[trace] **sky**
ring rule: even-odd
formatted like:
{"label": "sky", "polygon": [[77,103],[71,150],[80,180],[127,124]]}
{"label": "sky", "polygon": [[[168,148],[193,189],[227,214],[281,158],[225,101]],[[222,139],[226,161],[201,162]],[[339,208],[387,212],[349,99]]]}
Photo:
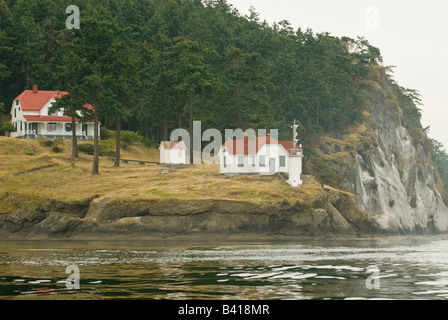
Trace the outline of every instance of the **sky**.
{"label": "sky", "polygon": [[422,96],[423,103],[422,110],[422,123],[424,127],[430,126],[429,136],[443,143],[448,152],[448,100],[445,87],[448,73],[448,1],[444,0],[335,0],[227,0],[243,15],[248,14],[249,7],[253,6],[260,15],[260,20],[265,20],[270,24],[284,20],[288,20],[294,29],[301,27],[303,31],[310,27],[314,32],[328,32],[337,37],[346,36],[353,38],[360,36],[365,37],[373,46],[378,47],[381,51],[385,66],[394,66],[394,78],[401,86],[419,91]]}

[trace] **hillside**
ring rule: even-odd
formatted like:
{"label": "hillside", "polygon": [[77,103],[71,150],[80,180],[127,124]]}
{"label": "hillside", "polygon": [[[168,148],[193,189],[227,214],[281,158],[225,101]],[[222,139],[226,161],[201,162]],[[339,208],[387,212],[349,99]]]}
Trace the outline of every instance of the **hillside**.
{"label": "hillside", "polygon": [[378,66],[372,68],[369,78],[370,85],[366,92],[370,99],[364,114],[363,124],[352,126],[349,134],[344,136],[324,135],[320,136],[313,149],[314,155],[308,162],[308,171],[326,181],[356,195],[360,204],[370,215],[379,229],[398,234],[433,233],[448,231],[448,210],[443,200],[444,190],[443,181],[432,158],[433,144],[421,126],[419,116],[413,119],[408,116],[409,110],[417,112],[417,105],[410,99],[402,96],[403,90],[397,90],[396,85],[388,76],[384,67]]}
{"label": "hillside", "polygon": [[[168,140],[173,129],[182,128],[192,131],[193,121],[201,121],[203,130],[214,128],[223,133],[227,129],[278,129],[280,140],[292,140],[290,126],[295,118],[300,122],[299,137],[306,156],[304,160],[305,186],[296,190],[291,189],[277,177],[238,177],[230,179],[220,176],[215,166],[188,166],[164,172],[156,165],[128,164],[117,170],[110,158],[101,157],[99,177],[90,176],[92,159],[86,153],[71,169],[68,145],[25,141],[0,140],[0,167],[2,202],[1,212],[10,214],[16,209],[34,212],[42,206],[49,209],[47,199],[64,203],[86,201],[93,205],[98,202],[132,203],[140,201],[165,201],[168,208],[174,199],[185,212],[214,212],[215,208],[197,204],[202,201],[218,201],[244,203],[250,206],[249,213],[276,211],[279,205],[288,208],[281,216],[293,226],[297,214],[306,212],[315,218],[324,211],[311,231],[299,224],[295,233],[331,234],[332,213],[344,214],[338,198],[350,199],[350,208],[365,218],[366,213],[380,232],[399,234],[428,234],[448,231],[448,158],[441,145],[431,139],[421,124],[421,98],[416,90],[401,87],[393,78],[390,67],[383,66],[381,52],[364,38],[335,37],[328,33],[316,33],[311,30],[293,29],[287,20],[270,25],[260,20],[253,8],[246,17],[225,1],[178,0],[104,1],[78,0],[82,29],[69,30],[64,26],[66,1],[42,0],[16,1],[0,0],[0,107],[0,113],[7,114],[16,96],[36,83],[43,90],[69,90],[72,100],[62,101],[66,111],[89,102],[103,128],[138,132],[148,146]],[[123,152],[123,158],[158,160],[157,150],[129,145]],[[104,153],[115,151],[114,141],[101,141]],[[42,166],[52,166],[15,176],[9,175]],[[0,122],[7,122],[9,118],[2,116]],[[195,201],[193,206],[185,205],[188,201]]]}
{"label": "hillside", "polygon": [[[120,238],[137,237],[143,238],[179,235],[201,235],[212,232],[230,235],[249,233],[257,237],[276,236],[369,236],[377,234],[376,229],[365,211],[358,207],[354,195],[328,187],[323,187],[311,177],[305,176],[303,186],[297,189],[292,188],[277,176],[269,177],[246,176],[229,178],[219,174],[219,167],[215,165],[186,166],[167,169],[155,164],[143,165],[136,163],[123,164],[120,168],[113,168],[113,160],[106,157],[101,158],[101,176],[90,176],[91,157],[83,153],[73,169],[70,164],[71,160],[69,149],[63,141],[47,147],[44,141],[32,141],[0,137],[0,148],[3,152],[0,156],[0,237],[24,239],[35,238],[100,237],[111,236]],[[138,145],[127,147],[122,157],[129,159],[152,160],[159,154],[157,150]],[[18,175],[14,174],[45,165],[55,166]]]}

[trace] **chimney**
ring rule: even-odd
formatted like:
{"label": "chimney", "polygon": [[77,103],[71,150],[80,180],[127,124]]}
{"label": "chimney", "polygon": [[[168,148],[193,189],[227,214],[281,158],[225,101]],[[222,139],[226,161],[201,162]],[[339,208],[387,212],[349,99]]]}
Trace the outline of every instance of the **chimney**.
{"label": "chimney", "polygon": [[33,85],[32,90],[33,90],[33,94],[38,94],[38,85]]}

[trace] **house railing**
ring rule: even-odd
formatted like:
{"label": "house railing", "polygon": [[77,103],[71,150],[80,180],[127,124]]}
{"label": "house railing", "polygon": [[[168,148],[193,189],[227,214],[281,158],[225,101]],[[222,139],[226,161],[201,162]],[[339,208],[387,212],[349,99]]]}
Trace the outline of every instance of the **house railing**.
{"label": "house railing", "polygon": [[303,156],[302,150],[301,148],[298,148],[294,149],[289,149],[288,151],[291,155],[296,156]]}

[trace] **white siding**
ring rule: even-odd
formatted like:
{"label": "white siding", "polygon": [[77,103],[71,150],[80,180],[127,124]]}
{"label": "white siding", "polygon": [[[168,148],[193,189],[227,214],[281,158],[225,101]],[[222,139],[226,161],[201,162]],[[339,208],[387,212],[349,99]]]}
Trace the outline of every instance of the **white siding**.
{"label": "white siding", "polygon": [[[238,155],[231,155],[227,152],[220,151],[220,172],[223,174],[258,174],[267,175],[279,172],[283,172],[288,173],[289,155],[287,151],[280,145],[264,145],[257,154],[244,156],[244,167],[239,167]],[[270,172],[270,159],[274,159],[275,165],[274,172]],[[280,167],[280,156],[285,156],[285,167]],[[265,156],[265,166],[260,166],[260,156]],[[255,166],[253,166],[253,159],[255,156]]]}
{"label": "white siding", "polygon": [[160,151],[160,163],[163,164],[186,164],[186,150],[180,148],[166,149],[161,144]]}

